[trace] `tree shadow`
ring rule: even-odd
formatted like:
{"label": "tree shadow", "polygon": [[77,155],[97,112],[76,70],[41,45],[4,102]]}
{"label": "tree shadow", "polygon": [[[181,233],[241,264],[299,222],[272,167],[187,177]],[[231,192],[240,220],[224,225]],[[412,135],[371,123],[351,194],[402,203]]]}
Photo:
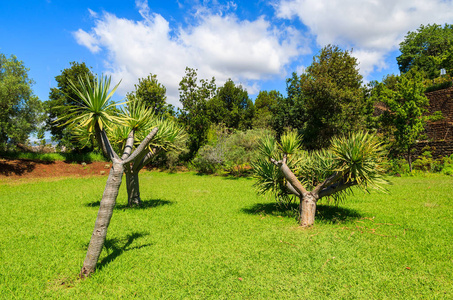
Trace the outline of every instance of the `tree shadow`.
{"label": "tree shadow", "polygon": [[[337,223],[361,218],[362,217],[357,211],[352,209],[344,208],[337,206],[318,204],[317,206],[315,220],[319,222],[333,224]],[[273,203],[257,203],[250,207],[242,209],[242,212],[249,214],[258,215],[269,215],[285,217],[299,217],[298,213],[299,205],[296,203],[292,203],[285,205],[275,202]]]}
{"label": "tree shadow", "polygon": [[[148,200],[142,200],[142,204],[139,206],[134,206],[130,207],[126,204],[119,204],[115,205],[115,210],[134,209],[148,209],[166,205],[173,205],[174,203],[175,202],[171,201],[160,199],[152,199]],[[90,207],[99,207],[100,205],[100,201],[97,201],[86,204],[85,206]]]}
{"label": "tree shadow", "polygon": [[280,204],[276,202],[270,203],[257,203],[252,206],[246,208],[242,208],[241,211],[248,214],[257,215],[269,215],[287,217],[293,217],[297,216],[298,204],[292,203],[286,205]]}
{"label": "tree shadow", "polygon": [[135,240],[145,236],[149,235],[149,233],[139,232],[135,232],[127,235],[123,238],[106,239],[104,246],[108,254],[97,266],[97,269],[100,270],[125,252],[132,250],[140,249],[146,247],[153,245],[150,243],[138,246],[130,247]]}
{"label": "tree shadow", "polygon": [[45,161],[23,160],[18,160],[10,161],[6,160],[8,161],[0,161],[0,174],[4,175],[5,176],[14,176],[12,175],[21,176],[25,174],[25,173],[29,173],[33,171],[36,167],[37,164],[46,164],[46,165],[55,163],[52,161]]}
{"label": "tree shadow", "polygon": [[318,204],[315,219],[320,222],[333,224],[352,220],[356,219],[360,219],[362,217],[359,212],[353,209],[350,209],[337,206]]}

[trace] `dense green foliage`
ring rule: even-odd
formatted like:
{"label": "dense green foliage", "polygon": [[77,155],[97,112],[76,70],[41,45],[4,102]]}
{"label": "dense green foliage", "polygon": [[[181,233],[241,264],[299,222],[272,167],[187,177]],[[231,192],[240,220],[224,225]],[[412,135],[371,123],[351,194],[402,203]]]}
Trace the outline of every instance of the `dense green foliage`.
{"label": "dense green foliage", "polygon": [[202,78],[198,84],[197,73],[196,69],[186,68],[186,73],[179,84],[180,100],[182,107],[179,111],[179,121],[184,125],[188,135],[188,145],[190,152],[187,154],[189,159],[193,158],[199,148],[205,144],[210,124],[209,116],[207,110],[207,102],[215,96],[216,89],[215,80],[213,77],[211,81],[203,79]]}
{"label": "dense green foliage", "polygon": [[411,150],[416,141],[424,129],[427,118],[426,113],[428,110],[429,100],[424,94],[425,88],[423,84],[421,74],[415,71],[411,71],[398,77],[394,76],[387,79],[387,84],[383,83],[379,84],[373,92],[377,100],[385,104],[387,108],[380,117],[380,120],[382,125],[381,129],[395,154],[401,154],[405,155],[409,163],[410,170],[412,169],[411,162]]}
{"label": "dense green foliage", "polygon": [[13,147],[18,143],[26,143],[30,133],[37,130],[42,118],[42,105],[37,96],[34,95],[32,90],[33,80],[28,77],[28,69],[24,66],[23,62],[18,60],[13,54],[9,59],[4,54],[0,53],[0,150],[4,150]]}
{"label": "dense green foliage", "polygon": [[280,92],[274,90],[268,91],[260,91],[254,102],[255,108],[255,116],[253,120],[253,128],[265,128],[269,129],[272,128],[274,115],[276,115],[276,112],[279,105],[282,105],[283,99],[284,99]]}
{"label": "dense green foliage", "polygon": [[224,125],[230,129],[251,129],[254,115],[254,104],[250,99],[246,90],[240,85],[236,86],[230,78],[223,86],[218,88],[216,95],[207,102],[207,108],[211,123]]}
{"label": "dense green foliage", "polygon": [[90,141],[87,145],[80,145],[69,128],[62,117],[66,115],[70,107],[76,106],[80,106],[83,101],[74,91],[71,87],[71,81],[78,89],[82,88],[79,83],[78,78],[88,76],[90,82],[94,82],[94,75],[85,63],[71,62],[70,67],[61,71],[61,74],[56,76],[57,87],[51,88],[49,95],[49,100],[44,103],[47,112],[46,129],[50,131],[53,140],[58,143],[59,147],[65,147],[69,150],[80,150],[82,146],[86,146],[86,151],[92,150],[93,146]]}
{"label": "dense green foliage", "polygon": [[235,176],[242,176],[250,173],[250,164],[257,155],[257,149],[259,141],[264,135],[269,134],[269,130],[258,129],[243,131],[237,131],[233,133],[229,133],[225,127],[211,127],[206,145],[200,148],[191,165],[200,173],[212,174],[213,173],[227,174]]}
{"label": "dense green foliage", "polygon": [[451,246],[453,242],[453,177],[440,176],[394,178],[388,194],[356,193],[338,207],[319,204],[316,226],[309,230],[299,230],[292,211],[279,208],[273,200],[257,196],[252,187],[254,181],[246,178],[234,180],[222,177],[198,176],[190,173],[174,174],[147,172],[141,177],[144,207],[140,209],[126,209],[126,187],[122,188],[98,271],[89,280],[79,281],[78,274],[103,190],[104,177],[24,182],[9,181],[0,183],[0,220],[0,259],[2,266],[0,281],[0,294],[3,299],[104,299],[108,298],[229,299],[409,299],[449,299],[453,297],[453,266],[451,262]]}
{"label": "dense green foliage", "polygon": [[175,115],[174,107],[170,104],[166,104],[166,88],[162,84],[157,81],[157,75],[151,74],[145,78],[139,79],[139,83],[135,85],[135,91],[127,94],[127,99],[130,101],[134,101],[138,100],[153,111],[156,116],[168,117]]}
{"label": "dense green foliage", "polygon": [[359,72],[357,59],[352,56],[349,51],[344,51],[335,46],[330,45],[323,48],[318,55],[314,58],[313,62],[300,77],[299,89],[303,103],[305,114],[305,121],[303,130],[304,144],[311,149],[317,149],[329,146],[329,142],[332,137],[363,129],[364,123],[366,105],[362,83],[362,77]]}
{"label": "dense green foliage", "polygon": [[453,25],[446,23],[444,27],[436,24],[421,25],[416,31],[409,32],[406,36],[405,39],[400,45],[401,55],[397,57],[398,66],[401,72],[405,73],[412,69],[416,69],[424,74],[425,78],[434,79],[440,75],[440,69],[444,68],[447,74],[452,75],[453,69]]}

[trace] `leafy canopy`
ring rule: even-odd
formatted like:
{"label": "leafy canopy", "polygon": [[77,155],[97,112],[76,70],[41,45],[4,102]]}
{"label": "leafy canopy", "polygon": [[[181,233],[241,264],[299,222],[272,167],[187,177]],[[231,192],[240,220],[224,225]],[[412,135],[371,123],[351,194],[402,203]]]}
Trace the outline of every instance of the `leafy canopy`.
{"label": "leafy canopy", "polygon": [[4,54],[0,53],[0,149],[6,149],[12,147],[18,143],[25,143],[31,132],[38,130],[39,125],[43,118],[42,113],[42,106],[37,96],[34,95],[32,90],[33,80],[28,77],[28,70],[24,65],[22,61],[19,61],[13,54],[8,59]]}
{"label": "leafy canopy", "polygon": [[443,26],[436,24],[429,24],[425,26],[421,25],[416,31],[408,32],[403,42],[400,43],[400,47],[401,55],[397,57],[398,66],[402,73],[406,73],[413,69],[416,69],[423,74],[423,77],[431,79],[439,77],[441,68],[445,68],[448,75],[453,75],[453,25],[449,24]]}

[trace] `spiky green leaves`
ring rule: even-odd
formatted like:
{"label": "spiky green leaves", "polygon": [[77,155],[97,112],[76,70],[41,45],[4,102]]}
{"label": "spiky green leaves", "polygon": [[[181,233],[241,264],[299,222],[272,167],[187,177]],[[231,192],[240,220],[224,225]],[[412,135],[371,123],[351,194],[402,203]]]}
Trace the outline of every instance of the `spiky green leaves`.
{"label": "spiky green leaves", "polygon": [[350,134],[344,137],[332,139],[332,143],[331,150],[334,156],[335,164],[335,171],[340,172],[344,175],[344,179],[348,182],[355,181],[362,188],[367,189],[369,186],[380,189],[384,182],[383,175],[383,169],[382,164],[385,159],[385,151],[382,145],[374,135],[363,132],[359,132]]}
{"label": "spiky green leaves", "polygon": [[86,78],[78,77],[80,89],[70,80],[70,86],[81,99],[80,106],[69,107],[69,113],[64,117],[68,121],[64,124],[69,124],[75,126],[86,127],[88,132],[93,132],[97,124],[102,131],[106,127],[108,128],[111,123],[122,121],[119,118],[113,115],[113,107],[118,105],[109,101],[119,85],[119,83],[109,92],[111,78],[107,76],[96,77],[92,84],[88,75],[86,75]]}
{"label": "spiky green leaves", "polygon": [[[277,143],[273,137],[268,136],[260,141],[259,148],[262,157],[253,162],[254,173],[257,179],[256,188],[261,195],[267,192],[274,194],[279,201],[289,198],[292,191],[287,185],[287,181],[281,173],[279,165],[285,162],[281,160],[285,154],[288,158],[286,163],[302,185],[308,190],[332,197],[336,201],[340,201],[350,192],[350,188],[356,185],[365,190],[372,188],[380,189],[388,181],[384,181],[382,164],[385,159],[385,152],[381,144],[374,135],[362,131],[345,136],[332,139],[330,148],[309,152],[300,151],[300,137],[293,133],[288,133],[282,136],[281,143]],[[279,160],[279,164],[274,163]]]}

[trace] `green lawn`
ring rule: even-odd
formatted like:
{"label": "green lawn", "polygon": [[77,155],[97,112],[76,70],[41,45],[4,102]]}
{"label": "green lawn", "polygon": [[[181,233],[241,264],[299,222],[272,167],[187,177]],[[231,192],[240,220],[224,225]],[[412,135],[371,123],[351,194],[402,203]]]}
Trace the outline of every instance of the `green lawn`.
{"label": "green lawn", "polygon": [[22,183],[0,183],[0,299],[27,299],[56,298],[60,299],[103,298],[236,299],[453,299],[453,176],[391,178],[390,194],[365,194],[358,192],[338,207],[319,205],[316,224],[312,229],[299,229],[292,212],[278,210],[271,199],[255,195],[252,179],[230,179],[223,177],[198,176],[191,173],[175,174],[144,172],[141,177],[141,194],[146,207],[138,209],[127,209],[124,181],[108,233],[107,241],[95,274],[89,279],[82,281],[77,278],[90,239],[106,179],[97,177]]}

